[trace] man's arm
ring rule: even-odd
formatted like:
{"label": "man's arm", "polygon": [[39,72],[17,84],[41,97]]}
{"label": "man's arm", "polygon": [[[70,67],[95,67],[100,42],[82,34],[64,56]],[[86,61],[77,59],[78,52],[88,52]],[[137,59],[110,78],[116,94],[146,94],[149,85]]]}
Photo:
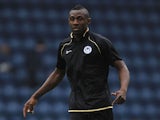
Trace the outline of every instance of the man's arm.
{"label": "man's arm", "polygon": [[61,69],[56,68],[49,76],[47,79],[43,84],[30,98],[25,104],[23,109],[23,113],[24,117],[26,117],[26,113],[29,112],[33,113],[34,106],[35,106],[39,98],[46,93],[54,88],[63,78],[65,74],[65,71],[63,70],[59,70]]}
{"label": "man's arm", "polygon": [[118,60],[114,62],[114,66],[118,71],[120,83],[120,89],[117,91],[111,94],[117,97],[115,99],[112,103],[113,104],[121,104],[126,101],[126,95],[128,87],[130,77],[128,68],[127,67],[125,63],[123,62],[125,61],[119,60]]}

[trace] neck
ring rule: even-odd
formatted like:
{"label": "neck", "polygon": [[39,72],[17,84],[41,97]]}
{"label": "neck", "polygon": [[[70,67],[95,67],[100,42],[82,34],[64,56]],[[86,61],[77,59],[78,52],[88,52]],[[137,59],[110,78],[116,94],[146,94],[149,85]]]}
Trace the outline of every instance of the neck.
{"label": "neck", "polygon": [[82,33],[78,33],[77,35],[77,33],[73,33],[73,38],[77,38],[75,39],[82,38],[84,33],[83,31]]}
{"label": "neck", "polygon": [[71,38],[80,39],[83,37],[85,37],[86,33],[90,30],[89,29],[88,27],[87,29],[80,33],[75,33],[73,32],[70,34]]}

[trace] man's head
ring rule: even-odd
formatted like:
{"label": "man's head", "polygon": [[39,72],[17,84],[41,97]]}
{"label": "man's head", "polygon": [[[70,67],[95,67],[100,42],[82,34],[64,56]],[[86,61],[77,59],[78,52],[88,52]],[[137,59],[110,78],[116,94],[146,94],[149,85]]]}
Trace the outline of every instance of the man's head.
{"label": "man's head", "polygon": [[69,24],[71,27],[73,33],[76,34],[81,34],[85,32],[87,28],[90,23],[91,19],[89,15],[89,13],[87,9],[80,5],[76,5],[75,7],[70,10],[69,15],[69,19],[68,17]]}

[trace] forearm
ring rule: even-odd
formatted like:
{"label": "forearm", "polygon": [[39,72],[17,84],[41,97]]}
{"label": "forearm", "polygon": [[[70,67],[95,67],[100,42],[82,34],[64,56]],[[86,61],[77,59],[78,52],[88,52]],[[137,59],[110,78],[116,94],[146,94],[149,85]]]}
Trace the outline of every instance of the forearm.
{"label": "forearm", "polygon": [[117,68],[119,76],[120,84],[120,90],[122,90],[126,92],[127,92],[129,82],[130,78],[129,71],[125,63],[123,63],[125,62],[121,60],[117,60],[116,62],[115,60],[114,66]]}
{"label": "forearm", "polygon": [[32,96],[33,97],[36,99],[38,99],[43,95],[54,88],[63,78],[64,76],[64,74],[59,74],[58,72],[60,71],[56,70],[52,72],[47,79],[43,84]]}
{"label": "forearm", "polygon": [[120,70],[119,71],[119,77],[120,83],[121,87],[120,85],[120,90],[124,90],[126,93],[127,91],[130,78],[129,71],[127,67],[125,66]]}

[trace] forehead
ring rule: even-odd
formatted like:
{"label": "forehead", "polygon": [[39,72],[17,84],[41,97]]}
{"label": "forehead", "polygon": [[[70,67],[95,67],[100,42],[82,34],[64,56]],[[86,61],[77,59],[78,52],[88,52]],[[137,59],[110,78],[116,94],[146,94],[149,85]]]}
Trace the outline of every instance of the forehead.
{"label": "forehead", "polygon": [[69,14],[70,18],[72,15],[73,17],[82,16],[86,16],[88,14],[86,10],[84,9],[80,9],[82,10],[71,10]]}

